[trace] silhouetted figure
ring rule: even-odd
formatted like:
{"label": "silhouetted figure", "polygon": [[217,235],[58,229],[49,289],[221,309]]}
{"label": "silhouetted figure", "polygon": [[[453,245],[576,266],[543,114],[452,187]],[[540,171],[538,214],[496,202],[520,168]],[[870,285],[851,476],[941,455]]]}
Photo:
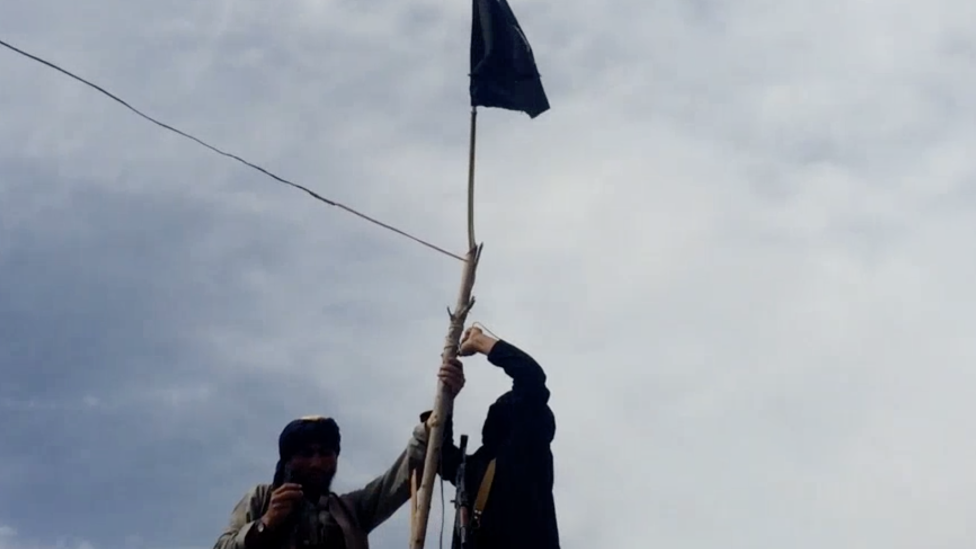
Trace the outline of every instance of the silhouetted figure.
{"label": "silhouetted figure", "polygon": [[[482,429],[482,446],[465,459],[465,487],[470,505],[469,544],[462,548],[456,527],[451,549],[559,549],[559,538],[553,494],[553,457],[550,446],[555,434],[555,418],[548,404],[550,393],[545,383],[546,376],[540,365],[527,354],[509,343],[486,336],[478,328],[471,328],[463,336],[460,355],[468,356],[478,353],[485,355],[489,362],[503,369],[513,380],[513,389],[501,396],[490,407]],[[453,441],[452,422],[448,420],[441,466],[441,475],[457,487],[456,476],[463,455]],[[485,505],[479,510],[479,493]]]}

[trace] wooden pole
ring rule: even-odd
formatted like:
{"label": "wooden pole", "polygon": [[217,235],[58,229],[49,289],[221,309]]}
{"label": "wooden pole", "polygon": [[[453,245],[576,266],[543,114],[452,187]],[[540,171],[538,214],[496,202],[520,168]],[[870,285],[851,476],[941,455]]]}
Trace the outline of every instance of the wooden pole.
{"label": "wooden pole", "polygon": [[[468,186],[468,236],[469,250],[465,260],[457,303],[453,314],[449,310],[450,323],[442,353],[442,361],[452,360],[458,356],[460,338],[463,332],[467,316],[475,301],[472,295],[477,267],[483,246],[475,245],[474,230],[474,172],[476,123],[477,111],[472,106],[470,128]],[[453,412],[453,398],[447,393],[445,385],[439,379],[433,411],[430,419],[430,429],[423,473],[419,489],[411,527],[411,549],[424,549],[435,478],[439,468],[443,439],[445,420]]]}
{"label": "wooden pole", "polygon": [[474,192],[475,170],[475,154],[476,134],[477,112],[476,107],[472,107],[470,117],[469,154],[468,183],[468,213],[468,246],[469,250],[473,250],[476,246],[474,219]]}

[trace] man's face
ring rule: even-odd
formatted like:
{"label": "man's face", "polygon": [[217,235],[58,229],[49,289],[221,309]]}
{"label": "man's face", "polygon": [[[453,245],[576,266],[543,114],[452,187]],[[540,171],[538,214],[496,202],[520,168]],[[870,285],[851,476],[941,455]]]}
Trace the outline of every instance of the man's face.
{"label": "man's face", "polygon": [[310,444],[302,448],[292,457],[290,465],[292,470],[300,483],[312,485],[308,487],[324,493],[328,492],[337,469],[337,456],[335,451],[318,444]]}

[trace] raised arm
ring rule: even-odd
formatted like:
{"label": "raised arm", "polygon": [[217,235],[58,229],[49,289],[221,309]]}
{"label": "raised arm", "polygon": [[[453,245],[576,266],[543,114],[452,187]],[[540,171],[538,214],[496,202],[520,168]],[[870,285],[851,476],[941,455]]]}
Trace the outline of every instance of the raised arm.
{"label": "raised arm", "polygon": [[[409,500],[411,493],[411,474],[414,470],[422,478],[429,434],[428,419],[431,413],[423,413],[421,417],[421,423],[416,426],[406,448],[388,470],[361,489],[341,496],[353,508],[360,526],[367,534],[388,519],[405,503]],[[441,365],[438,376],[455,398],[463,387],[465,380],[460,362],[456,360]]]}
{"label": "raised arm", "polygon": [[523,407],[530,407],[546,406],[551,393],[546,386],[546,376],[540,365],[530,356],[522,350],[503,340],[496,340],[491,345],[487,355],[489,362],[503,369],[507,375],[513,379],[513,387],[512,392],[516,403]]}
{"label": "raised arm", "polygon": [[[555,419],[548,405],[550,392],[546,385],[546,376],[540,365],[529,355],[510,343],[487,336],[478,328],[471,327],[465,332],[460,351],[464,357],[477,353],[484,354],[491,364],[502,368],[513,381],[513,389],[498,399],[489,411],[489,417],[486,422],[502,421],[512,426],[507,436],[507,443],[519,446],[547,445],[553,440],[555,432]],[[508,418],[495,420],[492,416]]]}
{"label": "raised arm", "polygon": [[546,375],[540,365],[530,356],[522,350],[503,340],[498,340],[493,342],[487,354],[488,360],[494,365],[502,368],[513,381],[512,391],[507,395],[507,405],[511,407],[513,423],[511,442],[517,445],[549,444],[555,437],[555,423],[553,414],[548,405],[550,392],[546,385]]}
{"label": "raised arm", "polygon": [[410,471],[417,470],[421,475],[425,459],[428,433],[426,425],[422,423],[415,427],[406,448],[393,463],[388,470],[375,478],[362,488],[341,496],[351,507],[361,528],[368,533],[384,522],[410,499]]}

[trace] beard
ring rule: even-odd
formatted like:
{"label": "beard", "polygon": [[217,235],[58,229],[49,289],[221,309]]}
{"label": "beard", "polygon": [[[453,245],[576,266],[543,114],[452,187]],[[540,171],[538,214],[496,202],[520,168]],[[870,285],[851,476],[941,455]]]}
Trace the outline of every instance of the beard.
{"label": "beard", "polygon": [[331,485],[335,475],[334,471],[329,472],[317,471],[312,472],[310,471],[300,475],[296,475],[296,481],[301,484],[303,493],[306,499],[315,502],[322,496],[328,495],[331,490]]}

